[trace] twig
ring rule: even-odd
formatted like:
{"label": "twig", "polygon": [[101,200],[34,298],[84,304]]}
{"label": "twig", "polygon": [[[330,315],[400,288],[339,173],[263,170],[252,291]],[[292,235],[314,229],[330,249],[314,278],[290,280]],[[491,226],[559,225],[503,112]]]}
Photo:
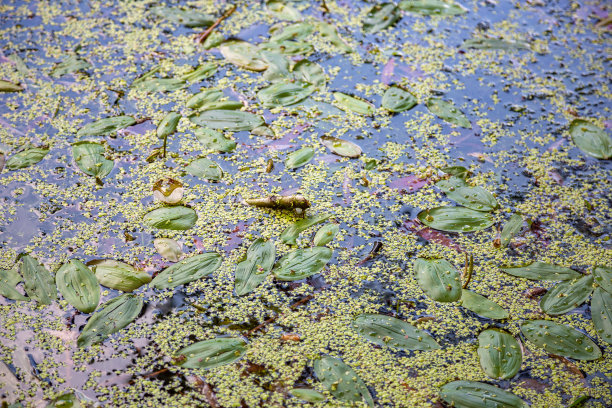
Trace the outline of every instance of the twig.
{"label": "twig", "polygon": [[[246,335],[244,336],[248,337],[252,335],[254,333],[265,327],[267,325],[273,322],[279,317],[283,315],[284,314],[280,314],[270,318],[254,328],[248,331]],[[306,296],[290,306],[290,309],[293,310],[309,301],[315,297],[312,295],[308,295]]]}
{"label": "twig", "polygon": [[293,196],[272,196],[263,198],[245,199],[246,203],[253,206],[266,208],[277,209],[294,209],[298,208],[304,210],[310,207],[310,203],[307,199],[300,195],[295,195]]}
{"label": "twig", "polygon": [[158,376],[158,375],[168,371],[170,369],[166,368],[163,368],[163,369],[150,373],[144,374],[141,376],[147,378],[154,377]]}
{"label": "twig", "polygon": [[238,6],[234,5],[229,9],[218,19],[208,28],[196,38],[196,42],[200,44],[203,43],[219,24],[225,19],[232,15]]}
{"label": "twig", "polygon": [[465,266],[463,275],[464,279],[467,274],[467,277],[462,287],[463,289],[467,288],[468,285],[471,279],[473,271],[473,255],[470,255],[468,263],[468,256],[466,252],[465,255]]}

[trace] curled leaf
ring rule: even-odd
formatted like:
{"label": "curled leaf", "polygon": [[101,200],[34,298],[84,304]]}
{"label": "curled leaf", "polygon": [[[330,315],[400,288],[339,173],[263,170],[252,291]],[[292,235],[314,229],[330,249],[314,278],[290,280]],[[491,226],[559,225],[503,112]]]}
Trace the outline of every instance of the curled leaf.
{"label": "curled leaf", "polygon": [[182,199],[184,192],[183,184],[181,182],[171,178],[162,178],[155,183],[153,187],[153,195],[155,199],[161,202],[168,204],[175,204],[179,203]]}

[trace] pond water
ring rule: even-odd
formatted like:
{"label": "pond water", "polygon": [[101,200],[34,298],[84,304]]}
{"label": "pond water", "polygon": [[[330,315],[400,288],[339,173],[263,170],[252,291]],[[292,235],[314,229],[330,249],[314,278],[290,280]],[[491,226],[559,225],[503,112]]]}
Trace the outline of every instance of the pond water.
{"label": "pond water", "polygon": [[[147,0],[3,2],[0,6],[0,301],[0,396],[3,406],[210,406],[214,407],[331,406],[445,407],[471,394],[485,407],[480,391],[448,391],[457,380],[493,385],[506,405],[611,407],[612,275],[611,226],[610,5],[600,1],[405,1],[378,4],[371,1],[191,1],[172,3]],[[503,335],[509,351],[487,359],[483,332]],[[540,319],[557,325],[532,338],[526,327]],[[177,200],[156,190],[166,203],[153,196],[158,180],[173,185]],[[106,301],[124,302],[113,316]],[[184,348],[194,344],[209,348],[198,354]],[[528,265],[538,276],[512,268]],[[215,22],[202,44],[196,39]],[[290,205],[272,209],[277,197]],[[166,115],[177,112],[174,126]],[[466,299],[473,292],[486,298]]]}

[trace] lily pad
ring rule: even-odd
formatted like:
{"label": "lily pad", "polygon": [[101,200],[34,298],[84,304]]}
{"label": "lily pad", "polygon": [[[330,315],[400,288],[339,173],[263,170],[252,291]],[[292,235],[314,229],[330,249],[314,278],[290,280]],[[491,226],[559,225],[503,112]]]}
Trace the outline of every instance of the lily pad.
{"label": "lily pad", "polygon": [[601,351],[597,345],[588,337],[584,334],[568,326],[544,320],[525,321],[521,326],[521,331],[526,338],[537,346],[544,349],[549,353],[579,360],[595,360],[601,357]]}
{"label": "lily pad", "polygon": [[307,98],[315,90],[310,84],[297,82],[288,83],[278,82],[260,90],[257,95],[264,107],[268,107],[270,108],[288,106],[295,104]]}
{"label": "lily pad", "polygon": [[509,318],[509,313],[499,305],[483,296],[463,288],[460,301],[463,307],[479,315],[487,318],[500,320]]}
{"label": "lily pad", "polygon": [[219,48],[220,52],[227,61],[237,66],[248,70],[257,71],[263,71],[267,69],[268,65],[265,60],[261,57],[259,47],[245,41],[231,40],[223,43]]}
{"label": "lily pad", "polygon": [[412,109],[418,103],[416,97],[411,93],[407,91],[396,86],[392,86],[386,90],[382,98],[382,107],[392,112],[400,112]]}
{"label": "lily pad", "polygon": [[522,227],[523,223],[523,218],[521,214],[513,214],[511,218],[507,221],[502,230],[501,235],[501,246],[506,247],[510,243],[511,239],[519,233]]}
{"label": "lily pad", "polygon": [[426,105],[430,112],[447,122],[461,127],[471,129],[472,126],[469,120],[463,112],[457,109],[453,103],[439,98],[429,98],[426,103]]}
{"label": "lily pad", "polygon": [[264,281],[269,274],[274,264],[276,254],[274,245],[272,242],[259,238],[253,242],[247,251],[246,259],[238,264],[235,273],[235,290],[237,295],[240,296],[251,292]]}
{"label": "lily pad", "polygon": [[77,133],[77,137],[90,136],[102,136],[111,135],[115,133],[119,130],[135,124],[136,120],[130,116],[118,116],[114,117],[104,118],[86,125],[81,128]]}
{"label": "lily pad", "polygon": [[55,281],[58,289],[66,301],[80,311],[84,313],[91,313],[97,308],[100,298],[100,288],[95,276],[92,271],[79,260],[73,259],[66,263],[56,272]]}
{"label": "lily pad", "polygon": [[163,207],[152,211],[146,214],[143,219],[144,223],[153,228],[175,230],[186,230],[192,228],[197,221],[198,217],[195,211],[190,208],[178,205],[179,206]]}
{"label": "lily pad", "polygon": [[482,331],[478,337],[479,344],[478,353],[481,367],[488,376],[497,379],[512,379],[518,372],[522,362],[522,353],[521,348],[517,340],[511,335],[504,331],[496,329],[490,329]]}
{"label": "lily pad", "polygon": [[293,169],[298,168],[310,162],[314,156],[314,149],[309,147],[305,147],[298,150],[288,154],[287,158],[285,162],[286,169]]}
{"label": "lily pad", "polygon": [[225,365],[230,364],[241,358],[247,350],[245,341],[241,338],[223,337],[198,342],[179,350],[176,355],[179,365],[186,368],[209,369]]}
{"label": "lily pad", "polygon": [[580,278],[581,274],[571,269],[538,261],[536,261],[526,266],[506,268],[501,268],[504,272],[517,277],[533,280],[557,281],[562,280],[570,280]]}
{"label": "lily pad", "polygon": [[209,252],[193,256],[183,260],[168,267],[162,271],[151,281],[151,285],[158,289],[166,289],[171,288],[200,279],[210,274],[219,268],[222,261],[221,256],[215,252]]}
{"label": "lily pad", "polygon": [[181,115],[175,112],[170,112],[159,122],[156,132],[159,139],[164,138],[174,133],[181,118]]}
{"label": "lily pad", "polygon": [[315,247],[306,249],[298,249],[283,256],[277,263],[272,272],[276,278],[282,281],[290,281],[301,280],[320,272],[331,259],[333,252],[331,249],[324,247]]}
{"label": "lily pad", "polygon": [[594,326],[599,336],[607,343],[612,344],[612,294],[603,290],[601,287],[596,287],[591,300],[591,315]]}
{"label": "lily pad", "polygon": [[595,283],[599,285],[603,289],[609,293],[612,293],[612,268],[608,267],[600,266],[596,266],[593,271],[594,279]]}
{"label": "lily pad", "polygon": [[418,215],[419,220],[424,224],[432,228],[443,231],[454,232],[469,232],[476,231],[488,228],[495,222],[489,213],[483,212],[463,207],[447,207],[439,207],[428,210],[421,211]]}
{"label": "lily pad", "polygon": [[545,294],[540,301],[540,308],[549,315],[560,315],[568,312],[579,306],[587,300],[593,291],[593,282],[594,280],[592,275],[587,275],[577,279],[565,281],[556,285]]}
{"label": "lily pad", "polygon": [[339,224],[335,223],[330,223],[325,225],[318,230],[313,239],[314,246],[322,246],[326,245],[333,240],[339,231]]}
{"label": "lily pad", "polygon": [[77,340],[77,344],[81,349],[104,341],[109,336],[119,331],[136,319],[142,309],[143,303],[142,298],[129,294],[123,294],[103,304],[101,309],[90,317]]}
{"label": "lily pad", "polygon": [[39,162],[48,154],[49,150],[47,149],[35,148],[31,148],[20,152],[12,156],[5,162],[7,169],[11,170],[15,170],[29,167],[30,166]]}
{"label": "lily pad", "polygon": [[16,287],[23,279],[15,269],[9,270],[0,269],[0,295],[12,300],[21,301],[29,300],[28,298],[19,292]]}
{"label": "lily pad", "polygon": [[588,121],[580,119],[574,119],[570,125],[569,131],[573,141],[584,152],[593,157],[600,159],[610,159],[612,156],[612,139],[608,136],[604,130]]}
{"label": "lily pad", "polygon": [[49,305],[53,301],[57,299],[57,291],[55,282],[52,276],[47,269],[43,266],[35,259],[29,255],[22,255],[21,258],[22,263],[20,273],[23,278],[25,291],[29,297],[45,305]]}
{"label": "lily pad", "polygon": [[373,105],[369,102],[346,94],[339,92],[334,92],[334,97],[337,102],[341,110],[348,111],[363,115],[369,116],[373,115],[375,109]]}
{"label": "lily pad", "polygon": [[264,119],[260,116],[249,112],[229,110],[209,110],[190,118],[191,121],[201,126],[205,126],[213,129],[235,131],[251,130],[264,124]]}
{"label": "lily pad", "polygon": [[201,178],[212,181],[220,181],[223,175],[223,172],[219,165],[213,161],[207,158],[202,158],[192,161],[185,169],[185,171],[193,176]]}
{"label": "lily pad", "polygon": [[389,316],[373,314],[360,314],[353,322],[353,328],[362,336],[368,340],[376,344],[406,350],[426,350],[439,349],[440,347],[434,339],[427,333],[399,319]]}
{"label": "lily pad", "polygon": [[105,151],[104,146],[98,143],[86,141],[73,143],[72,150],[74,159],[78,167],[86,174],[101,179],[108,175],[112,170],[114,166],[114,161],[107,159],[104,155]]}
{"label": "lily pad", "polygon": [[323,135],[321,138],[321,142],[329,149],[334,153],[340,156],[352,158],[358,158],[362,153],[361,148],[356,144],[352,142],[331,136]]}
{"label": "lily pad", "polygon": [[366,33],[376,33],[385,29],[393,25],[401,19],[401,12],[395,4],[389,3],[381,3],[373,6],[369,11],[363,21],[363,28]]}
{"label": "lily pad", "polygon": [[440,391],[440,397],[446,402],[454,407],[459,408],[528,408],[528,404],[514,394],[489,384],[473,381],[454,381],[443,386]]}
{"label": "lily pad", "polygon": [[447,0],[404,0],[399,3],[399,8],[405,11],[416,13],[423,15],[430,15],[451,16],[460,15],[465,13],[468,11],[464,7],[457,3]]}
{"label": "lily pad", "polygon": [[306,217],[297,221],[288,227],[284,230],[280,237],[283,242],[289,245],[297,245],[296,239],[298,238],[299,234],[312,226],[322,222],[328,219],[330,215],[317,215],[319,216]]}
{"label": "lily pad", "polygon": [[417,258],[414,263],[415,277],[422,290],[431,298],[436,301],[443,302],[454,302],[460,299],[462,290],[461,276],[457,270],[447,261],[443,259],[429,259]]}
{"label": "lily pad", "polygon": [[340,360],[329,356],[324,356],[314,361],[314,368],[316,376],[323,385],[333,396],[344,402],[357,403],[361,402],[366,404],[371,407],[374,407],[374,403],[370,393],[367,387],[363,381],[352,368]]}
{"label": "lily pad", "polygon": [[151,281],[151,276],[143,270],[136,269],[133,266],[123,262],[105,259],[107,260],[96,260],[88,262],[88,266],[92,269],[98,282],[102,285],[109,288],[126,292],[131,292],[148,283]]}

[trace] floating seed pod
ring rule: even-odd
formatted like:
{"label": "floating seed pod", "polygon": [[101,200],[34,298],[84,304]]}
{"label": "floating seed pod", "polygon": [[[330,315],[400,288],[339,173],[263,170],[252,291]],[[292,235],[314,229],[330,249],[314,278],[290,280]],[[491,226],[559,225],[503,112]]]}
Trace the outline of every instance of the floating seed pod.
{"label": "floating seed pod", "polygon": [[171,178],[162,178],[155,183],[153,187],[153,195],[155,199],[163,203],[170,204],[177,204],[182,200],[184,192],[183,184],[181,182]]}

